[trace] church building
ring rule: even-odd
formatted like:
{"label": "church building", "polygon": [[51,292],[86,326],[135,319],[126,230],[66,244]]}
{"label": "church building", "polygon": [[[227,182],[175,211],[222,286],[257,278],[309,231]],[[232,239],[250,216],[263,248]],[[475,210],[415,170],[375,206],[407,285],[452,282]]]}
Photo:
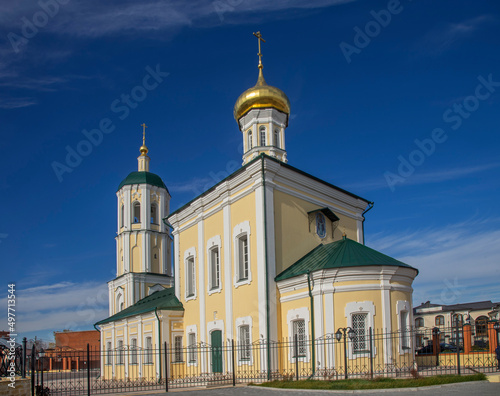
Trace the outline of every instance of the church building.
{"label": "church building", "polygon": [[[291,361],[291,354],[276,359],[269,356],[255,361],[249,347],[255,344],[264,345],[261,353],[270,355],[269,345],[293,339],[317,339],[347,327],[351,328],[359,341],[349,346],[349,360],[366,353],[366,335],[369,328],[382,329],[386,332],[407,331],[412,324],[412,282],[418,273],[416,269],[364,245],[364,214],[374,206],[370,201],[298,169],[288,163],[285,138],[290,116],[290,101],[283,91],[267,84],[264,78],[260,47],[261,37],[258,32],[259,58],[257,84],[242,93],[236,102],[233,113],[241,134],[244,150],[242,167],[214,186],[171,213],[169,206],[170,194],[162,179],[149,171],[148,150],[144,141],[140,151],[138,170],[128,175],[118,188],[118,230],[116,240],[117,277],[109,283],[109,317],[97,323],[101,332],[101,349],[111,351],[127,349],[158,350],[165,343],[180,348],[194,346],[213,348],[232,340],[238,345],[248,346],[239,349],[235,360],[238,367],[250,367],[259,364],[259,370],[278,369],[284,360]],[[117,359],[102,358],[104,378],[159,378],[162,374],[162,361],[154,353],[139,359],[120,359],[119,353]],[[225,354],[210,353],[199,356],[194,355],[171,363],[195,368],[201,373],[223,373],[231,370],[232,359]],[[410,337],[401,337],[398,343],[388,339],[382,350],[376,350],[389,365],[400,356],[412,353]],[[325,367],[335,364],[330,353],[318,351],[316,357],[305,347],[300,359]]]}

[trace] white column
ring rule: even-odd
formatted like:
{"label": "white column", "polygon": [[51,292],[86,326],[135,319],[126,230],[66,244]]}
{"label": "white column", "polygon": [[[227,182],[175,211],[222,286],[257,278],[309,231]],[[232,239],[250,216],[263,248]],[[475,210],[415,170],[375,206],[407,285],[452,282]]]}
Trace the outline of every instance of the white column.
{"label": "white column", "polygon": [[363,244],[363,226],[362,221],[358,219],[357,221],[356,219],[357,233],[357,242]]}
{"label": "white column", "polygon": [[[390,289],[390,284],[389,279],[382,275],[381,282],[382,313],[383,327],[383,332],[389,333],[392,331],[391,320],[391,312]],[[384,362],[387,366],[387,364],[392,364],[392,341],[390,337],[385,337],[384,344]]]}
{"label": "white column", "polygon": [[[226,338],[232,340],[233,338],[233,291],[234,289],[232,275],[232,241],[231,218],[231,214],[229,202],[229,198],[226,198],[223,210],[223,237],[224,257],[225,291],[223,290],[225,296],[226,326]],[[232,370],[232,361],[230,348],[228,349],[226,359],[229,369]]]}
{"label": "white column", "polygon": [[132,186],[128,185],[123,187],[122,192],[123,190],[124,200],[124,225],[128,231],[131,229],[131,214],[132,210],[131,205],[131,187]]}
{"label": "white column", "polygon": [[143,345],[143,338],[142,325],[143,327],[142,321],[142,317],[140,317],[140,321],[138,325],[137,345],[138,347],[138,361],[139,365],[138,372],[138,377],[140,378],[142,377],[143,365],[144,354]]}
{"label": "white column", "polygon": [[114,282],[112,282],[108,284],[108,289],[109,299],[108,304],[109,302],[109,316],[112,316],[114,313],[114,306],[113,302],[114,296]]}
{"label": "white column", "polygon": [[179,273],[180,263],[179,261],[181,256],[180,255],[180,245],[179,232],[178,228],[173,231],[174,243],[174,274],[175,280],[174,284],[175,290],[175,295],[180,301],[180,290]]}
{"label": "white column", "polygon": [[276,273],[275,233],[274,216],[274,184],[266,182],[266,205],[267,241],[267,251],[268,273],[267,272],[268,286],[269,305],[270,313],[270,340],[274,341],[278,341],[277,308],[277,292],[274,280]]}
{"label": "white column", "polygon": [[[258,296],[258,318],[259,334],[267,338],[267,325],[266,312],[267,308],[266,303],[266,279],[265,256],[265,235],[264,212],[263,189],[262,185],[255,189],[256,213],[256,227],[257,229],[255,234],[257,247],[257,274]],[[264,365],[267,365],[267,359],[264,360],[263,369],[268,369]]]}
{"label": "white column", "polygon": [[145,261],[144,262],[145,271],[149,273],[150,272],[152,271],[151,264],[151,233],[148,231],[144,231],[143,236],[143,246],[144,252],[143,256]]}
{"label": "white column", "polygon": [[[334,294],[332,289],[331,291],[324,295],[325,321],[325,334],[332,334],[332,337],[335,332],[335,328],[334,315],[335,315],[334,308]],[[329,369],[335,366],[335,338],[331,339],[329,338],[327,342],[326,353],[326,364]]]}
{"label": "white column", "polygon": [[[315,286],[313,289],[313,301],[315,320],[315,334],[314,336],[316,339],[324,335],[324,329],[323,316],[324,318],[323,309],[323,295],[319,289]],[[320,363],[318,369],[324,369],[326,360],[325,355],[324,340],[319,346],[315,342],[316,350],[316,361]],[[320,280],[315,281],[319,284]],[[318,290],[318,292],[315,291]]]}

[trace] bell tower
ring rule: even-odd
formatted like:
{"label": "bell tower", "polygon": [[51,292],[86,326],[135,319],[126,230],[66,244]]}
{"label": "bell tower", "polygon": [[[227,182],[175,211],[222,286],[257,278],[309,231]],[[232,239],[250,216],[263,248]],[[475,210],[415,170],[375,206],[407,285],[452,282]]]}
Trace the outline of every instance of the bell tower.
{"label": "bell tower", "polygon": [[268,85],[264,79],[261,48],[261,42],[265,42],[260,32],[252,33],[258,38],[259,73],[256,85],[242,93],[237,100],[234,107],[234,117],[237,122],[243,137],[243,164],[247,163],[260,154],[264,153],[286,163],[287,157],[285,146],[285,130],[287,126],[290,113],[290,102],[285,93],[278,88]]}
{"label": "bell tower", "polygon": [[116,248],[116,278],[108,282],[109,294],[109,312],[110,316],[132,305],[141,299],[159,290],[173,286],[173,280],[171,266],[171,237],[169,227],[162,221],[169,213],[170,195],[166,186],[159,176],[149,171],[150,159],[145,141],[146,125],[142,123],[143,131],[143,141],[138,159],[138,171],[130,173],[120,184],[116,193],[118,202]]}

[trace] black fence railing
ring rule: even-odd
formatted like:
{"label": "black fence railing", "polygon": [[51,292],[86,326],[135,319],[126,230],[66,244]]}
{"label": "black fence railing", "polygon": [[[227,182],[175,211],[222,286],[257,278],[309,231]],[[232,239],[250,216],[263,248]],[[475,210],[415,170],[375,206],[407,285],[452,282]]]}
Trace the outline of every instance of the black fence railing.
{"label": "black fence railing", "polygon": [[266,382],[270,380],[290,380],[310,379],[334,381],[346,378],[407,377],[429,376],[440,374],[467,374],[495,371],[498,364],[494,352],[497,342],[498,333],[490,331],[487,342],[475,343],[474,329],[469,325],[455,328],[414,328],[390,333],[368,329],[363,332],[348,331],[325,335],[313,340],[297,334],[291,339],[284,339],[278,342],[268,342],[262,339],[249,343],[243,343],[232,340],[216,345],[201,343],[184,346],[178,342],[173,345],[165,343],[159,348],[141,348],[134,345],[104,350],[88,348],[82,351],[66,350],[48,350],[43,353],[33,350],[27,357],[24,365],[32,374],[33,394],[44,395],[87,395],[150,390],[168,391],[179,388]]}

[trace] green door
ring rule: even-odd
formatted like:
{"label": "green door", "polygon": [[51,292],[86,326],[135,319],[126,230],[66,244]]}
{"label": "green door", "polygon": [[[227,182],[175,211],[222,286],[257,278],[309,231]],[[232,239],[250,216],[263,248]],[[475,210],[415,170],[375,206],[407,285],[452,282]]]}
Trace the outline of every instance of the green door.
{"label": "green door", "polygon": [[214,330],[211,334],[212,358],[212,373],[222,373],[222,330]]}

